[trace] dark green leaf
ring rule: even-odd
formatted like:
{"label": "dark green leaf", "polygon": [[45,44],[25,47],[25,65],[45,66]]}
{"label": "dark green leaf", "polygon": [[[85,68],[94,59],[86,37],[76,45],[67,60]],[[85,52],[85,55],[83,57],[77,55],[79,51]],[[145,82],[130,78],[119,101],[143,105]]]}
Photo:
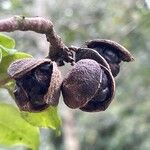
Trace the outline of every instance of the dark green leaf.
{"label": "dark green leaf", "polygon": [[57,112],[57,107],[54,107],[50,106],[49,108],[41,112],[36,113],[22,112],[21,113],[22,116],[26,121],[35,126],[42,127],[46,127],[54,129],[59,134],[60,131],[59,131],[61,124],[61,120]]}
{"label": "dark green leaf", "polygon": [[38,128],[33,126],[28,123],[20,116],[20,112],[13,106],[8,104],[5,104],[1,103],[0,106],[0,144],[7,146],[10,146],[16,144],[21,144],[25,145],[33,150],[37,150],[39,145],[39,130]]}
{"label": "dark green leaf", "polygon": [[15,40],[8,36],[1,33],[0,34],[0,45],[1,45],[7,48],[12,49],[15,47]]}

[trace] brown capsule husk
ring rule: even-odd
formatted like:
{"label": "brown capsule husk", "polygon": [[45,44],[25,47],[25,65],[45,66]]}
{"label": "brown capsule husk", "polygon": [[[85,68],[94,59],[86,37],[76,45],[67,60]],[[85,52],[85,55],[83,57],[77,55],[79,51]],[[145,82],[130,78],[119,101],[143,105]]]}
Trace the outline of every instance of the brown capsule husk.
{"label": "brown capsule husk", "polygon": [[75,56],[75,60],[76,62],[82,59],[92,59],[96,61],[100,64],[104,66],[109,70],[110,70],[109,64],[107,62],[96,50],[89,48],[78,48],[76,51]]}
{"label": "brown capsule husk", "polygon": [[104,46],[109,47],[112,49],[114,49],[119,55],[122,61],[128,61],[126,62],[132,61],[134,60],[133,56],[131,54],[126,48],[114,41],[105,39],[94,39],[96,40],[92,40],[85,42],[84,48],[85,47],[92,48]]}
{"label": "brown capsule husk", "polygon": [[42,102],[43,104],[42,106],[37,108],[35,107],[34,106],[28,98],[28,93],[22,88],[24,87],[20,87],[21,91],[20,95],[21,94],[25,95],[20,98],[22,99],[15,99],[16,102],[20,110],[22,111],[37,112],[45,109],[51,105],[54,106],[58,105],[59,98],[60,94],[60,87],[62,82],[61,77],[60,71],[58,69],[56,63],[48,59],[42,59],[28,58],[24,58],[26,59],[21,59],[17,60],[10,65],[8,69],[8,75],[13,79],[18,80],[33,70],[44,64],[50,64],[50,65],[52,68],[52,72],[50,75],[50,80],[49,87],[46,88],[48,88],[46,94],[44,94]]}
{"label": "brown capsule husk", "polygon": [[105,111],[108,107],[112,101],[114,97],[115,93],[115,82],[113,77],[110,71],[105,67],[101,65],[100,64],[100,68],[102,68],[106,75],[107,75],[109,83],[109,88],[110,92],[106,100],[102,101],[101,100],[97,100],[96,103],[92,100],[93,99],[99,94],[100,91],[101,93],[101,87],[99,87],[99,89],[95,95],[88,103],[79,109],[83,110],[81,111],[90,112],[94,112]]}
{"label": "brown capsule husk", "polygon": [[72,69],[68,74],[63,81],[62,86],[62,93],[64,100],[65,104],[69,107],[74,109],[77,108],[84,106],[95,94],[97,91],[99,89],[102,77],[102,73],[98,63],[94,60],[90,59],[82,59],[75,64]]}
{"label": "brown capsule husk", "polygon": [[19,59],[11,63],[8,69],[7,70],[8,75],[13,79],[21,78],[22,76],[38,66],[44,63],[49,63],[53,62],[49,59],[44,59],[28,58],[22,58],[24,59]]}
{"label": "brown capsule husk", "polygon": [[49,87],[48,90],[47,94],[44,96],[44,99],[47,101],[45,102],[53,106],[57,106],[59,101],[60,93],[60,89],[62,82],[61,76],[61,72],[58,70],[57,65],[54,61],[53,64],[53,72],[51,76],[51,82]]}
{"label": "brown capsule husk", "polygon": [[92,40],[85,43],[83,47],[87,47],[95,50],[106,60],[109,65],[110,68],[113,76],[115,77],[119,74],[120,70],[120,65],[121,61],[126,61],[128,62],[133,60],[133,58],[129,51],[127,49],[116,42],[110,40],[102,39],[95,39],[97,40]]}

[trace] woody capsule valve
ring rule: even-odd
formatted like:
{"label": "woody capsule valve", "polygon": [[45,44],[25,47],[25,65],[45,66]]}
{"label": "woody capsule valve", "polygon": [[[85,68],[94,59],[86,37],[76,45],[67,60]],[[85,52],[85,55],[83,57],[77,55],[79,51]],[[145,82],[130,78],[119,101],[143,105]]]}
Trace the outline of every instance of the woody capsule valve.
{"label": "woody capsule valve", "polygon": [[102,78],[101,85],[98,90],[94,96],[85,106],[80,108],[83,111],[90,112],[94,112],[105,111],[108,107],[109,105],[112,101],[114,97],[115,93],[115,82],[113,77],[110,71],[105,67],[101,65],[100,66],[100,67],[102,71]]}
{"label": "woody capsule valve", "polygon": [[89,48],[78,48],[77,50],[76,48],[75,57],[75,61],[77,62],[82,59],[90,59],[94,60],[105,67],[109,70],[110,70],[109,64],[107,62],[96,50]]}
{"label": "woody capsule valve", "polygon": [[50,105],[55,106],[58,104],[60,93],[61,79],[61,75],[59,71],[55,62],[53,62],[49,59],[40,59],[30,58],[26,58],[24,59],[20,59],[15,61],[11,64],[10,65],[8,69],[8,75],[13,79],[16,81],[16,86],[14,92],[15,100],[20,110],[25,111],[34,112],[41,111],[45,109]]}

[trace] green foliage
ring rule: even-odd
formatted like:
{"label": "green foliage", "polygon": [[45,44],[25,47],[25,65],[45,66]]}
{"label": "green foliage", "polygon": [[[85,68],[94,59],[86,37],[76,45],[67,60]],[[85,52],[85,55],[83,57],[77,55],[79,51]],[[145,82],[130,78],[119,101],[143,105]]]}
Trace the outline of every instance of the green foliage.
{"label": "green foliage", "polygon": [[15,40],[8,36],[1,33],[0,34],[0,45],[1,45],[7,48],[12,49],[15,47]]}
{"label": "green foliage", "polygon": [[0,62],[1,64],[2,56],[2,50],[0,48]]}
{"label": "green foliage", "polygon": [[32,56],[26,53],[20,52],[14,52],[16,53],[5,55],[7,56],[2,57],[2,60],[0,64],[0,80],[2,80],[6,78],[8,78],[7,71],[7,69],[11,62],[15,61],[15,60],[23,58],[32,57]]}
{"label": "green foliage", "polygon": [[0,142],[1,144],[7,146],[5,145],[10,146],[14,144],[21,144],[25,145],[33,150],[37,150],[37,149],[39,145],[39,130],[38,128],[31,125],[24,120],[20,115],[19,111],[13,106],[9,104],[6,104],[0,103]]}
{"label": "green foliage", "polygon": [[[11,38],[3,34],[0,34],[0,80],[1,82],[7,79],[7,83],[9,80],[8,80],[9,78],[7,74],[7,69],[11,62],[15,61],[15,60],[23,58],[32,57],[31,55],[26,53],[20,52],[18,52],[18,51],[14,49],[15,45],[15,41]],[[2,86],[1,84],[0,86]]]}
{"label": "green foliage", "polygon": [[60,132],[61,121],[59,116],[58,115],[57,111],[57,107],[54,107],[50,106],[49,108],[41,112],[36,113],[22,112],[21,113],[22,117],[28,122],[34,126],[42,127],[46,127],[51,128],[57,131],[56,132],[58,135]]}

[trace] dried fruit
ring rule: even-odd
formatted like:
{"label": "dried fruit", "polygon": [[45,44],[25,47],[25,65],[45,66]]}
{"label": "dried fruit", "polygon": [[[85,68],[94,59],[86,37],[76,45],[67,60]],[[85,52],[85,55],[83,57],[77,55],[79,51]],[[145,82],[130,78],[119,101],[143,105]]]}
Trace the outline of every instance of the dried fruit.
{"label": "dried fruit", "polygon": [[95,40],[87,41],[84,46],[85,47],[90,48],[95,50],[107,61],[110,66],[110,68],[114,77],[119,73],[120,69],[120,62],[122,61],[126,61],[128,62],[134,60],[133,56],[130,53],[127,49],[116,42],[109,40],[102,39],[99,39]]}
{"label": "dried fruit", "polygon": [[102,111],[106,110],[109,105],[113,99],[114,98],[115,90],[115,82],[113,77],[110,71],[105,67],[100,65],[100,66],[102,70],[102,78],[101,85],[98,90],[96,94],[94,96],[85,106],[80,108],[82,111],[91,112],[95,112]]}
{"label": "dried fruit", "polygon": [[115,83],[110,71],[103,66],[102,66],[94,60],[90,59],[81,59],[81,60],[77,62],[68,75],[64,80],[62,86],[62,92],[64,99],[64,103],[71,108],[79,108],[83,111],[93,112],[105,110],[111,102],[114,95],[115,87]]}
{"label": "dried fruit", "polygon": [[8,70],[8,74],[11,78],[16,80],[16,86],[14,91],[15,99],[16,102],[20,110],[25,111],[29,111],[31,112],[44,110],[45,109],[50,105],[56,106],[58,103],[59,98],[60,94],[61,76],[56,64],[49,59],[43,59],[27,58],[25,59],[21,59],[14,62],[9,66]]}
{"label": "dried fruit", "polygon": [[92,59],[96,61],[100,64],[104,66],[109,70],[110,70],[109,64],[107,62],[96,50],[88,48],[78,48],[76,51],[75,56],[75,60],[76,62],[82,59]]}

